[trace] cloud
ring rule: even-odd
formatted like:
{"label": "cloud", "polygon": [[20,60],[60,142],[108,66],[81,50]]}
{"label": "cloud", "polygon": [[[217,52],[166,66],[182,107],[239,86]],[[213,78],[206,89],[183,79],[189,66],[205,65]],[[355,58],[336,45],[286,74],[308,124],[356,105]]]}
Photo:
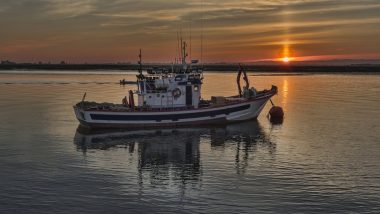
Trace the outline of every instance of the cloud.
{"label": "cloud", "polygon": [[0,6],[0,13],[6,11],[8,8],[4,6]]}
{"label": "cloud", "polygon": [[349,5],[338,7],[320,8],[316,8],[300,10],[293,10],[285,11],[281,14],[285,15],[289,15],[308,14],[316,13],[318,14],[322,14],[334,12],[354,11],[362,10],[375,9],[380,7],[380,4],[373,4],[365,5],[361,4],[359,5]]}
{"label": "cloud", "polygon": [[45,9],[47,14],[55,16],[70,17],[70,18],[88,14],[96,10],[97,6],[96,6],[97,1],[91,0],[45,0],[46,4]]}
{"label": "cloud", "polygon": [[[306,55],[318,55],[317,51],[325,53],[333,52],[341,46],[356,46],[345,51],[358,52],[374,52],[377,47],[380,51],[379,45],[373,43],[380,35],[380,30],[375,30],[380,21],[380,2],[376,0],[260,0],[191,0],[187,1],[179,0],[22,0],[0,0],[0,24],[7,27],[7,31],[1,31],[2,39],[1,44],[14,44],[6,46],[14,50],[19,50],[19,56],[25,54],[22,50],[23,44],[30,49],[43,49],[47,53],[51,53],[66,49],[68,43],[74,47],[81,47],[82,54],[89,54],[89,59],[95,50],[121,50],[124,46],[129,52],[104,52],[104,58],[115,58],[117,54],[125,54],[126,58],[135,57],[134,51],[142,47],[146,47],[148,53],[153,57],[171,59],[176,46],[177,32],[182,30],[184,37],[188,38],[191,25],[194,50],[199,50],[201,29],[203,31],[205,50],[209,60],[221,60],[230,59],[227,53],[234,53],[234,60],[246,54],[263,55],[259,58],[268,58],[281,48],[284,41],[288,41],[292,48],[296,48]],[[54,50],[44,45],[38,45],[38,41],[48,41],[49,46],[54,45]],[[98,59],[102,52],[98,52]],[[62,39],[55,40],[58,36]],[[2,53],[0,48],[0,57]]]}

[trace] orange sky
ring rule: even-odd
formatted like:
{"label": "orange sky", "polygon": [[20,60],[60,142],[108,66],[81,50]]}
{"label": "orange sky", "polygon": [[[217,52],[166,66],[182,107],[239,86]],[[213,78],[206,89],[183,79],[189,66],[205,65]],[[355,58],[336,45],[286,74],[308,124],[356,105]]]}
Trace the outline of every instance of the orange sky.
{"label": "orange sky", "polygon": [[380,58],[380,0],[258,0],[254,1],[222,0],[196,0],[189,1],[175,0],[107,0],[0,0],[0,7],[0,60],[11,60],[21,62],[51,61],[56,62],[63,60],[76,63],[87,62],[136,62],[139,48],[143,49],[144,60],[151,62],[172,62],[177,55],[177,32],[181,30],[184,38],[189,40],[191,27],[193,58],[200,58],[200,43],[202,20],[204,40],[203,54],[205,62],[246,62],[266,59],[270,60],[288,57],[292,60],[304,60],[374,58]]}

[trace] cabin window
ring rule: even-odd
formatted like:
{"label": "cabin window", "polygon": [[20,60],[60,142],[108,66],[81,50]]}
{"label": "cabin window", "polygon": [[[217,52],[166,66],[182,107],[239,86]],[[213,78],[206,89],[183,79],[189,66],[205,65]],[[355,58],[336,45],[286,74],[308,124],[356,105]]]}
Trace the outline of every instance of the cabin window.
{"label": "cabin window", "polygon": [[152,98],[150,95],[149,98]]}
{"label": "cabin window", "polygon": [[162,95],[162,98],[166,97],[164,96],[166,95]]}
{"label": "cabin window", "polygon": [[186,75],[178,75],[175,77],[175,81],[181,81],[186,78]]}

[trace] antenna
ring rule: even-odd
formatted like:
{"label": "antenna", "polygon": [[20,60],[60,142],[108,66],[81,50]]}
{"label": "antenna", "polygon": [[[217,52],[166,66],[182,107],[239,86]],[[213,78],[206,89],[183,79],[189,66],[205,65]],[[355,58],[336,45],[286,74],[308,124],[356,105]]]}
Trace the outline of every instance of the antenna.
{"label": "antenna", "polygon": [[203,63],[204,65],[203,58],[203,24],[204,26],[203,20],[204,22],[203,17],[203,13],[204,13],[203,9],[204,1],[202,0],[201,3],[201,59],[202,69],[203,67]]}
{"label": "antenna", "polygon": [[189,32],[190,36],[190,56],[189,54],[190,60],[190,69],[192,66],[192,28],[191,17],[190,20],[190,34]]}

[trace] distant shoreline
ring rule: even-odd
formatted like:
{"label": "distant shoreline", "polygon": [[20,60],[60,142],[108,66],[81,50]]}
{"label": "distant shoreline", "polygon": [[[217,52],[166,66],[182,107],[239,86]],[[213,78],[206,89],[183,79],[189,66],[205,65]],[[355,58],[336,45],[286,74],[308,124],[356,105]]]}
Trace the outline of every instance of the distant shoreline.
{"label": "distant shoreline", "polygon": [[[333,72],[342,73],[365,73],[380,72],[380,65],[356,65],[334,66],[327,66],[319,65],[315,66],[309,65],[245,65],[246,70],[250,72],[273,72],[296,73],[335,73]],[[85,71],[108,70],[112,71],[121,70],[138,70],[138,64],[0,64],[0,71],[5,70],[9,71],[16,70],[40,70],[47,71],[45,70],[60,71]],[[235,71],[239,68],[237,64],[204,64],[204,71],[228,72]],[[144,65],[143,69],[154,67],[154,66],[163,67],[170,69],[171,65],[152,65]]]}

